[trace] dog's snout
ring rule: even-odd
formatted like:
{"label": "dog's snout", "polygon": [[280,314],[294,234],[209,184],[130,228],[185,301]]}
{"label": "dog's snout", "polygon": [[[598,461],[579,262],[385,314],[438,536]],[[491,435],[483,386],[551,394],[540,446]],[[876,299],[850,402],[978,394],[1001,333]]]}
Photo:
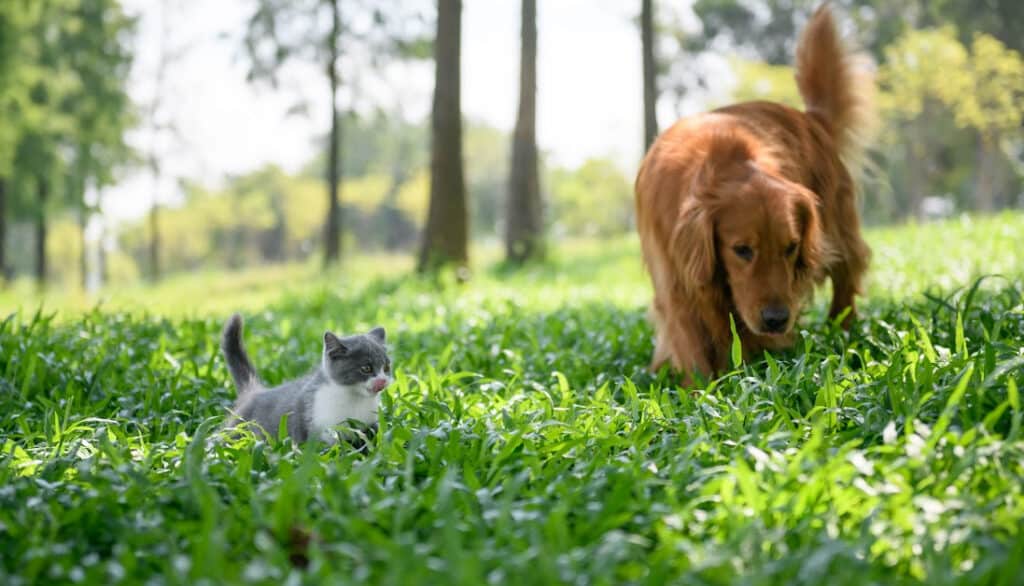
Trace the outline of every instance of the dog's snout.
{"label": "dog's snout", "polygon": [[789,320],[790,314],[788,308],[781,306],[769,306],[762,310],[761,315],[765,330],[769,332],[776,333],[784,331]]}

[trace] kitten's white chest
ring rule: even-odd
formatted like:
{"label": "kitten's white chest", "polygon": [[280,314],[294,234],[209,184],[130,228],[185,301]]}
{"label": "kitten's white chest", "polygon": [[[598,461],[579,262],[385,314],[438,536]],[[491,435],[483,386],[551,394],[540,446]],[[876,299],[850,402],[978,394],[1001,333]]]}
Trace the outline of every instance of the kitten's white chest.
{"label": "kitten's white chest", "polygon": [[366,396],[358,388],[328,383],[317,388],[314,393],[311,417],[311,434],[327,441],[335,441],[334,427],[349,419],[354,419],[367,424],[377,423],[378,419],[377,415],[379,404],[379,396]]}

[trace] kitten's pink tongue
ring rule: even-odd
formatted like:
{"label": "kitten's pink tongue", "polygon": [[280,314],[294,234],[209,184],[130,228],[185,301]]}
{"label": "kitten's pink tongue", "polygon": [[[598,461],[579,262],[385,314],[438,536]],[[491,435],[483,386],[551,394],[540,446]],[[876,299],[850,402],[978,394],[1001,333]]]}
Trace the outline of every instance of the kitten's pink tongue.
{"label": "kitten's pink tongue", "polygon": [[382,391],[386,387],[388,383],[387,379],[380,378],[373,380],[372,388],[373,392],[378,393]]}

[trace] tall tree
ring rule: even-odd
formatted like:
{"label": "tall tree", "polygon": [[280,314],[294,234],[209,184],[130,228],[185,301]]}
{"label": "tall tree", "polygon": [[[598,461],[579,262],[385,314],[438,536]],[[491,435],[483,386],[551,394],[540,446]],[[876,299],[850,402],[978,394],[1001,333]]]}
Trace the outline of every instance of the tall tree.
{"label": "tall tree", "polygon": [[435,39],[435,85],[431,119],[431,171],[429,207],[418,263],[418,270],[423,273],[449,263],[468,264],[467,239],[467,212],[462,143],[461,88],[460,62],[461,52],[461,0],[438,0],[437,32]]}
{"label": "tall tree", "polygon": [[657,102],[657,64],[655,50],[654,19],[654,11],[653,0],[642,0],[641,17],[640,21],[642,48],[643,90],[645,141],[644,146],[645,150],[653,143],[658,133],[658,127],[656,110]]}
{"label": "tall tree", "polygon": [[[328,205],[324,225],[324,265],[335,264],[340,259],[342,223],[339,188],[341,158],[343,154],[340,149],[341,119],[339,112],[338,95],[341,82],[339,67],[343,39],[348,31],[342,18],[340,0],[301,0],[297,2],[281,2],[273,0],[256,0],[256,7],[249,20],[244,42],[251,64],[249,79],[267,81],[276,88],[280,73],[285,64],[295,58],[316,64],[323,69],[330,98],[330,115],[328,143],[329,156],[326,175]],[[323,22],[330,23],[325,28]]]}
{"label": "tall tree", "polygon": [[951,94],[949,98],[955,105],[955,121],[962,127],[972,128],[978,133],[977,166],[975,189],[976,208],[988,213],[1000,207],[999,192],[1003,186],[1002,144],[1011,132],[1019,136],[1024,117],[1024,58],[991,35],[977,34],[971,46],[971,63],[969,76],[959,91],[947,81],[940,89]]}
{"label": "tall tree", "polygon": [[40,287],[45,286],[47,278],[47,215],[56,204],[50,200],[54,179],[62,174],[63,162],[59,155],[65,138],[73,134],[74,124],[62,106],[63,99],[77,86],[77,81],[67,67],[66,55],[61,45],[68,22],[67,16],[73,0],[56,0],[52,2],[38,3],[27,26],[26,42],[21,46],[26,69],[25,82],[28,89],[28,98],[19,120],[19,140],[16,148],[14,167],[20,176],[21,186],[34,185],[35,199],[32,206],[35,228],[35,277]]}
{"label": "tall tree", "polygon": [[[975,136],[976,152],[975,182],[967,204],[982,211],[993,211],[999,204],[997,196],[1002,187],[1006,166],[1002,146],[1007,137],[1019,135],[1024,116],[1024,59],[992,36],[977,34],[969,50],[961,43],[952,27],[907,32],[886,49],[886,61],[880,69],[881,103],[884,111],[900,133],[895,141],[905,148],[906,188],[912,213],[920,214],[920,203],[932,188],[926,174],[938,157],[935,145],[950,138],[936,134],[951,117],[954,124]],[[952,129],[947,128],[943,134],[948,135]]]}
{"label": "tall tree", "polygon": [[86,193],[89,188],[99,189],[112,183],[115,169],[131,160],[131,154],[125,140],[125,132],[135,121],[132,104],[127,91],[126,82],[132,61],[129,39],[135,25],[135,20],[126,16],[118,0],[79,0],[67,16],[70,20],[79,22],[80,26],[66,27],[61,43],[67,66],[77,78],[75,89],[69,92],[62,102],[63,108],[73,123],[73,132],[65,138],[65,149],[70,155],[66,169],[65,190],[68,202],[77,213],[80,227],[80,280],[84,290],[88,274],[86,228],[95,207],[87,202]]}
{"label": "tall tree", "polygon": [[331,30],[328,40],[328,78],[330,90],[330,105],[331,119],[329,139],[328,181],[328,209],[324,232],[325,246],[324,265],[329,265],[338,261],[341,253],[341,243],[340,228],[343,224],[342,210],[339,204],[340,174],[339,170],[340,164],[341,126],[339,117],[337,97],[338,89],[338,65],[339,55],[338,44],[341,28],[339,0],[330,0],[331,18]]}
{"label": "tall tree", "polygon": [[37,190],[36,231],[35,271],[36,281],[39,287],[45,287],[48,275],[47,266],[47,238],[48,234],[47,219],[47,212],[50,188],[47,176],[41,173],[37,178]]}
{"label": "tall tree", "polygon": [[14,184],[15,162],[25,110],[31,107],[28,79],[34,70],[24,57],[31,47],[30,25],[39,13],[39,6],[23,3],[13,5],[0,11],[0,116],[4,121],[0,126],[0,286],[10,275],[7,262],[6,235],[12,200],[12,191]]}
{"label": "tall tree", "polygon": [[951,29],[909,32],[886,48],[886,59],[879,73],[880,92],[879,100],[883,113],[891,124],[885,130],[898,136],[884,136],[889,140],[900,145],[897,154],[904,163],[901,188],[907,198],[903,210],[908,217],[919,217],[922,211],[922,202],[929,192],[928,169],[934,157],[934,142],[929,132],[941,117],[948,117],[950,113],[941,87],[954,80],[957,94],[964,87],[969,60],[968,54]]}
{"label": "tall tree", "polygon": [[513,140],[506,222],[506,256],[510,262],[518,264],[543,255],[543,224],[542,204],[540,192],[536,135],[536,77],[537,43],[536,0],[522,0],[521,13],[521,56],[519,106]]}
{"label": "tall tree", "polygon": [[[15,74],[18,63],[14,58],[16,46],[15,41],[19,32],[14,17],[14,11],[0,11],[0,114],[7,120],[13,120],[18,98],[14,95],[18,88],[15,83]],[[7,276],[6,261],[7,190],[12,167],[12,161],[17,138],[15,126],[10,124],[0,125],[0,285],[4,284]]]}
{"label": "tall tree", "polygon": [[7,201],[6,203],[8,181],[6,176],[0,175],[0,285],[4,285],[8,277],[7,269],[5,260],[6,258],[6,227],[7,221],[6,217]]}
{"label": "tall tree", "polygon": [[166,128],[167,121],[162,120],[167,73],[172,58],[168,46],[170,32],[168,8],[169,0],[161,0],[159,4],[160,16],[160,39],[158,45],[158,55],[154,76],[154,84],[152,97],[146,108],[146,116],[149,127],[149,146],[146,156],[146,162],[152,177],[152,189],[149,213],[149,279],[154,282],[158,281],[161,275],[160,260],[160,224],[159,220],[160,204],[159,194],[162,177],[161,157],[157,146],[160,136]]}

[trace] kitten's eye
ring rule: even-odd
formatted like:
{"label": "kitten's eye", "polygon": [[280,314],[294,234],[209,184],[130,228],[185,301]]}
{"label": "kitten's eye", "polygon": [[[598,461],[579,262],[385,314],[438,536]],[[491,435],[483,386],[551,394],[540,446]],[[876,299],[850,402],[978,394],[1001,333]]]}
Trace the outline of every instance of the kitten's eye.
{"label": "kitten's eye", "polygon": [[745,245],[740,245],[732,247],[735,254],[744,260],[749,261],[753,258],[754,253],[752,247]]}
{"label": "kitten's eye", "polygon": [[371,374],[373,370],[371,365],[367,364],[363,364],[360,369],[362,373],[367,374]]}
{"label": "kitten's eye", "polygon": [[385,362],[384,368],[385,369],[383,369],[385,373],[390,373],[391,369],[391,367],[390,362],[386,363]]}
{"label": "kitten's eye", "polygon": [[787,257],[792,256],[796,251],[799,244],[795,241],[789,244],[785,250],[785,254]]}

